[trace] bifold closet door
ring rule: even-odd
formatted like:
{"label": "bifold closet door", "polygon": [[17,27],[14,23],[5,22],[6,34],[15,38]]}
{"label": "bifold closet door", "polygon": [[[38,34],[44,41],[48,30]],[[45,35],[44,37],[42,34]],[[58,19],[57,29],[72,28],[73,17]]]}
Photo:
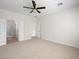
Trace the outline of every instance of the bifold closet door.
{"label": "bifold closet door", "polygon": [[41,38],[41,31],[40,33],[41,29],[40,27],[41,27],[40,21],[39,23],[38,21],[36,28],[36,34],[38,38]]}
{"label": "bifold closet door", "polygon": [[7,44],[6,43],[6,20],[4,19],[0,19],[0,46],[3,45]]}

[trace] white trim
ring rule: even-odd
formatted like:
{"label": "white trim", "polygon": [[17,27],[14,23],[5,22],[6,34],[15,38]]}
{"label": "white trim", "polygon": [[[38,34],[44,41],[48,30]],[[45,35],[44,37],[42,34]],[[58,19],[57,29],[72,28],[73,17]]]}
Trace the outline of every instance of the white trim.
{"label": "white trim", "polygon": [[28,40],[33,38],[31,37],[27,37],[29,38],[25,38],[23,39],[25,40],[21,39],[18,41],[23,41]]}
{"label": "white trim", "polygon": [[0,43],[0,46],[6,45],[8,43],[3,42],[5,43]]}
{"label": "white trim", "polygon": [[79,48],[79,45],[67,43],[68,42],[63,42],[58,40],[54,40],[48,39],[44,37],[41,38],[52,42],[53,42],[65,45],[72,47]]}
{"label": "white trim", "polygon": [[16,37],[14,36],[6,36],[9,37]]}

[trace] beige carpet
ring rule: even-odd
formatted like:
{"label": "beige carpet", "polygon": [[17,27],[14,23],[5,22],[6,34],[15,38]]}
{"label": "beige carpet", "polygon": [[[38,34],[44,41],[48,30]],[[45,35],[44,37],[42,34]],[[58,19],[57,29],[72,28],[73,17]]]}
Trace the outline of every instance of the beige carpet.
{"label": "beige carpet", "polygon": [[33,40],[28,40],[23,42],[15,43],[0,47],[0,59],[79,59],[79,49],[78,48],[74,48],[62,45],[50,42],[46,40],[38,39],[31,39]]}

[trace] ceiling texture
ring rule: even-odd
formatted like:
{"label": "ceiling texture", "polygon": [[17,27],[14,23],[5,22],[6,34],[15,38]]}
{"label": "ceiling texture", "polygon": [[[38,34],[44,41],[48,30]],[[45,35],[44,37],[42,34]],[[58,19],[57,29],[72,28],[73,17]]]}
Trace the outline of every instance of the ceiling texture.
{"label": "ceiling texture", "polygon": [[30,13],[31,9],[22,8],[24,7],[22,6],[32,7],[32,0],[0,0],[0,9],[4,9],[15,12],[27,15],[29,15],[37,17],[46,15],[58,12],[65,9],[76,6],[79,4],[79,0],[33,0],[36,1],[37,7],[45,6],[46,8],[47,9],[40,10],[38,10],[42,12],[40,14],[36,12]]}

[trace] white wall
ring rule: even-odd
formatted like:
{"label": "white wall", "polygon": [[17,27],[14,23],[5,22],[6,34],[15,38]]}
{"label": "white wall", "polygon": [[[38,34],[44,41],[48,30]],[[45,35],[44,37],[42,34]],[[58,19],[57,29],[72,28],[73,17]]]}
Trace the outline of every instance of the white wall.
{"label": "white wall", "polygon": [[[37,23],[35,22],[37,20],[34,17],[31,16],[26,16],[21,14],[23,14],[15,13],[15,12],[7,11],[7,10],[0,9],[0,18],[4,18],[8,20],[15,20],[16,23],[16,27],[18,31],[17,32],[19,32],[17,33],[19,35],[19,41],[27,40],[28,39],[28,37],[31,38],[32,35],[36,35],[35,30],[31,30],[31,29],[34,29],[35,28],[34,23]],[[29,25],[29,26],[24,26],[24,25]],[[30,33],[29,35],[28,33]],[[34,23],[33,23],[34,22]],[[25,28],[24,27],[25,27]],[[29,30],[30,30],[30,31]],[[19,33],[19,34],[18,33]]]}
{"label": "white wall", "polygon": [[42,17],[39,19],[41,23],[41,38],[42,38],[55,42],[59,43],[64,44],[75,47],[79,47],[79,7],[73,7],[75,8],[71,8],[63,11],[56,14],[53,14],[48,16]]}

